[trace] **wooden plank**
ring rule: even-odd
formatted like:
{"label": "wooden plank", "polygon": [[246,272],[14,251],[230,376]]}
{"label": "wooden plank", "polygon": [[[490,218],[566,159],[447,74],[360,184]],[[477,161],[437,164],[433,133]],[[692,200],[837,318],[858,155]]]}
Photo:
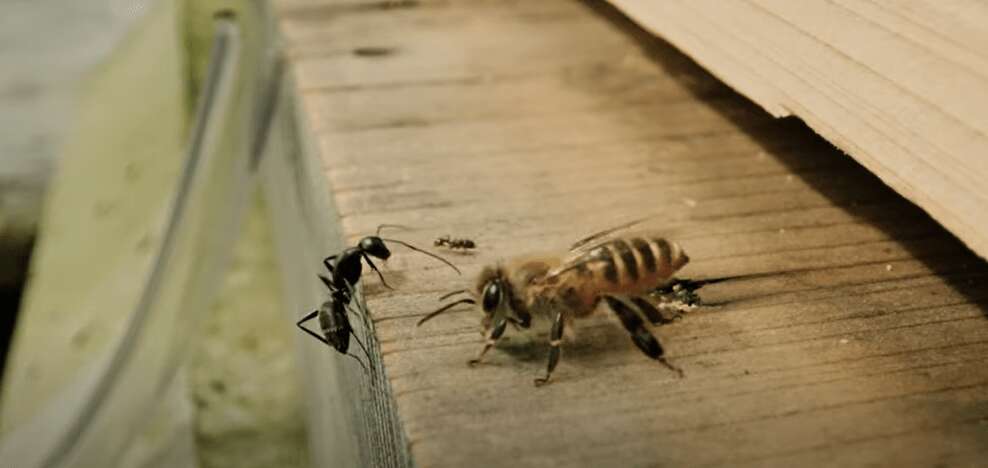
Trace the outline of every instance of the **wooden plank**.
{"label": "wooden plank", "polygon": [[615,4],[636,21],[681,48],[722,79],[777,116],[797,115],[907,198],[918,204],[982,256],[988,256],[988,235],[983,228],[988,222],[983,205],[988,199],[988,165],[982,156],[988,147],[988,63],[985,47],[988,33],[976,26],[988,20],[988,10],[983,3],[969,0],[937,3],[906,1],[892,6],[861,0],[791,2],[772,0],[641,2],[614,0]]}
{"label": "wooden plank", "polygon": [[[412,457],[419,466],[869,465],[974,465],[986,455],[988,434],[986,295],[983,286],[988,266],[925,214],[796,121],[775,121],[664,43],[649,36],[598,2],[420,2],[399,8],[296,0],[282,6],[282,21],[310,131],[317,142],[344,234],[354,241],[381,223],[407,224],[414,229],[394,235],[423,246],[442,234],[471,237],[480,247],[474,255],[449,255],[466,273],[462,278],[429,259],[399,251],[386,265],[390,291],[369,275],[363,282],[376,327],[376,342]],[[693,260],[682,272],[685,277],[763,276],[707,286],[702,291],[706,304],[681,321],[655,331],[686,376],[682,380],[643,356],[606,312],[579,325],[578,340],[566,343],[555,383],[535,389],[531,382],[544,368],[546,336],[526,337],[513,332],[483,366],[469,368],[464,362],[481,348],[478,310],[455,310],[417,329],[415,322],[434,307],[440,293],[469,285],[483,266],[520,253],[564,248],[588,233],[643,216],[683,245]],[[387,54],[368,56],[353,52],[366,46],[387,49]]]}

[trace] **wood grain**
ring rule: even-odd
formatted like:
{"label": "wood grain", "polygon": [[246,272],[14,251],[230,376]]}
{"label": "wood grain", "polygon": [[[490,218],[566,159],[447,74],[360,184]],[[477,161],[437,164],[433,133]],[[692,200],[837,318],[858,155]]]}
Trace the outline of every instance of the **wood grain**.
{"label": "wood grain", "polygon": [[793,2],[774,0],[682,1],[650,2],[615,0],[611,2],[644,26],[675,45],[775,116],[794,115],[853,157],[905,197],[915,202],[983,257],[988,257],[988,235],[983,228],[988,222],[983,206],[988,200],[988,166],[982,156],[988,148],[988,48],[988,30],[981,26],[988,20],[988,6],[976,0],[960,0],[948,2],[846,0]]}
{"label": "wood grain", "polygon": [[[987,265],[929,217],[797,121],[772,119],[665,43],[640,30],[603,3],[560,1],[417,2],[394,5],[293,0],[281,5],[282,24],[309,128],[317,142],[344,234],[353,241],[383,222],[413,226],[395,236],[423,246],[442,234],[473,238],[480,247],[475,254],[448,254],[466,273],[462,278],[428,258],[398,251],[385,270],[392,292],[368,275],[364,282],[387,377],[416,466],[774,466],[817,465],[976,466],[988,453],[988,320]],[[566,342],[554,384],[535,389],[531,381],[544,369],[545,335],[532,342],[514,334],[477,369],[464,364],[481,347],[480,312],[463,307],[416,329],[415,322],[436,306],[440,293],[468,286],[483,266],[517,254],[563,248],[592,232],[641,217],[680,243],[692,257],[683,277],[749,276],[701,289],[706,306],[657,331],[671,360],[686,369],[682,380],[642,355],[607,314],[580,324],[577,342]]]}

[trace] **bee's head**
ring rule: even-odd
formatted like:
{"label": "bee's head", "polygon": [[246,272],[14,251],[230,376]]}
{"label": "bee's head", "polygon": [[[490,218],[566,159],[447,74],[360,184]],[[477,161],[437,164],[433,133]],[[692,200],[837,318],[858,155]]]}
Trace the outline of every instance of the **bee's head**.
{"label": "bee's head", "polygon": [[[482,323],[486,329],[499,321],[508,320],[523,328],[529,328],[532,317],[525,303],[516,295],[505,271],[499,267],[485,269],[478,281],[475,295],[479,300],[482,309],[485,315]],[[523,274],[522,279],[529,281]]]}
{"label": "bee's head", "polygon": [[376,236],[367,236],[359,241],[359,248],[364,252],[369,255],[386,261],[392,254],[382,239]]}
{"label": "bee's head", "polygon": [[463,294],[469,296],[444,305],[424,316],[417,324],[420,325],[434,317],[460,304],[480,304],[482,309],[485,313],[485,320],[490,320],[494,313],[507,299],[507,283],[500,268],[488,267],[481,272],[473,290],[465,289],[454,291],[441,297],[441,301],[457,295]]}

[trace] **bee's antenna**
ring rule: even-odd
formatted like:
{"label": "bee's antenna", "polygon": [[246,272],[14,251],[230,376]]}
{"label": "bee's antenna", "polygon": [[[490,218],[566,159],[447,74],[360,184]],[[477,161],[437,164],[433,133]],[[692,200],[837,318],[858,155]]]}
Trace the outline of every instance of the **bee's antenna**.
{"label": "bee's antenna", "polygon": [[412,250],[417,251],[432,257],[446,264],[456,271],[458,274],[462,275],[461,271],[454,265],[450,262],[443,258],[437,255],[416,247],[412,245],[405,242],[399,240],[382,238],[383,241],[397,243],[406,247]]}
{"label": "bee's antenna", "polygon": [[445,300],[449,298],[458,294],[465,293],[469,293],[470,291],[466,289],[460,289],[462,290],[458,290],[450,292],[442,296],[437,300],[441,301]]}
{"label": "bee's antenna", "polygon": [[382,229],[384,228],[388,228],[405,230],[409,230],[412,229],[406,226],[393,224],[382,224],[378,226],[376,231],[376,235],[379,236]]}
{"label": "bee's antenna", "polygon": [[471,298],[465,298],[445,305],[434,311],[428,314],[421,319],[417,322],[417,326],[421,326],[422,324],[440,314],[460,304],[476,304],[475,300]]}

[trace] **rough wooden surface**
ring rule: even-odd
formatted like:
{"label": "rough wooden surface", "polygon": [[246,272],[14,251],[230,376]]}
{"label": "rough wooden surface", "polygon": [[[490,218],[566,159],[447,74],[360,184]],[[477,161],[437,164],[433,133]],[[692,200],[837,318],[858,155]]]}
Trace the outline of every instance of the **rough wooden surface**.
{"label": "rough wooden surface", "polygon": [[[475,255],[449,255],[466,272],[463,278],[421,256],[398,251],[385,272],[396,291],[387,291],[371,274],[364,278],[379,345],[415,463],[419,466],[820,466],[975,466],[988,456],[988,339],[986,265],[928,217],[795,120],[776,121],[711,77],[671,47],[641,31],[600,3],[479,1],[375,4],[288,0],[281,2],[282,25],[306,115],[318,141],[344,231],[354,239],[384,222],[416,227],[395,236],[423,245],[442,234],[471,237],[480,245]],[[620,326],[604,317],[581,325],[577,342],[566,342],[554,384],[534,389],[532,381],[544,368],[544,335],[533,344],[514,334],[477,369],[464,364],[481,347],[480,312],[463,307],[417,329],[414,322],[435,307],[440,293],[468,285],[482,266],[525,252],[561,249],[588,233],[643,216],[682,244],[693,259],[682,275],[697,278],[760,274],[765,276],[708,286],[701,291],[707,304],[679,322],[656,330],[672,361],[683,367],[687,377],[679,379],[635,350]]]}

